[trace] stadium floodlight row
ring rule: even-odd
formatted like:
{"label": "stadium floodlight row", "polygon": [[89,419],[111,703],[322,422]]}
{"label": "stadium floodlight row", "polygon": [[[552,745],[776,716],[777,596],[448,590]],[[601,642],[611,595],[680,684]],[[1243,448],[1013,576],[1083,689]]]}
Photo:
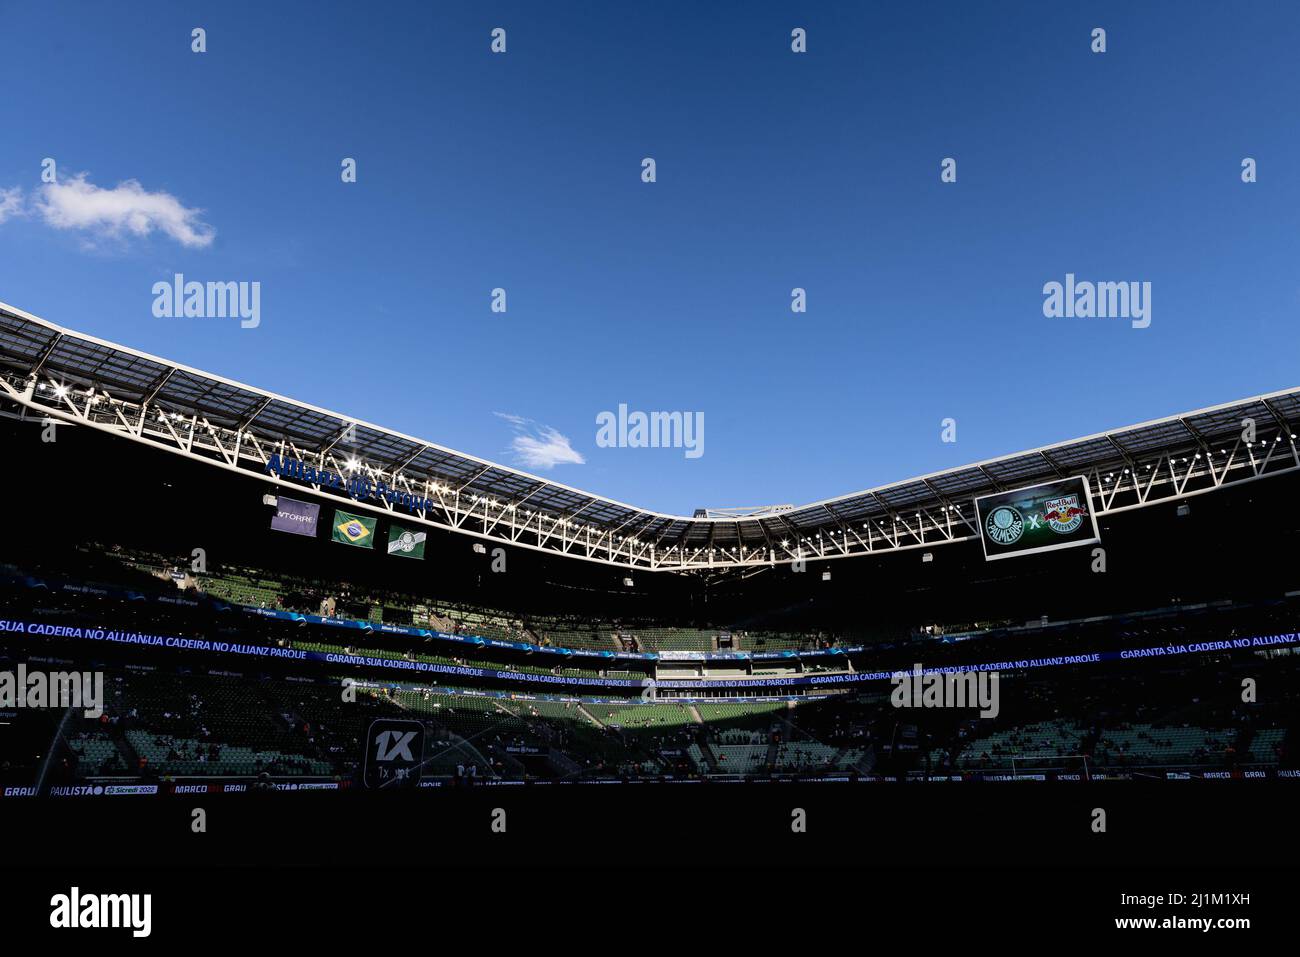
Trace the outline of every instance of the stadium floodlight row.
{"label": "stadium floodlight row", "polygon": [[[1099,517],[1300,469],[1295,423],[1300,422],[1300,389],[1290,389],[1076,439],[804,505],[750,515],[686,517],[642,509],[61,327],[0,302],[0,412],[23,420],[52,420],[86,426],[232,471],[262,476],[289,492],[298,487],[318,498],[385,516],[404,509],[403,518],[468,536],[625,568],[655,571],[722,571],[935,546],[979,538],[974,499],[1072,476],[1087,477]],[[361,479],[361,499],[320,479],[318,473]],[[277,467],[291,461],[306,481],[267,470],[274,457]]]}

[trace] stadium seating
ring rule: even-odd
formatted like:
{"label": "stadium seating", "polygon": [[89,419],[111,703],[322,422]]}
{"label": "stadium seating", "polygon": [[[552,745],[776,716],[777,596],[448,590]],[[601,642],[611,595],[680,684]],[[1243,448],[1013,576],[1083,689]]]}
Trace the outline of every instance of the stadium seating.
{"label": "stadium seating", "polygon": [[1276,763],[1288,731],[1284,728],[1264,728],[1254,732],[1248,754],[1250,759],[1260,763],[1269,764]]}
{"label": "stadium seating", "polygon": [[[633,689],[491,679],[445,671],[420,675],[440,689],[368,688],[353,705],[339,702],[339,673],[391,681],[395,672],[343,665],[171,653],[138,644],[94,647],[114,658],[104,722],[79,721],[67,731],[63,761],[77,778],[278,776],[357,778],[366,721],[381,714],[420,720],[431,733],[431,774],[453,774],[468,761],[486,775],[543,777],[680,774],[832,774],[867,768],[896,771],[1058,768],[1163,769],[1285,765],[1300,694],[1288,701],[1288,677],[1298,665],[1287,649],[1271,649],[1250,662],[1278,674],[1268,706],[1240,706],[1239,681],[1220,656],[1187,657],[1162,670],[1133,665],[1004,672],[1004,713],[992,722],[944,711],[899,713],[890,703],[886,682],[853,685],[850,693],[826,682],[799,698],[797,686],[755,685],[756,693],[789,693],[775,700],[640,701]],[[289,623],[228,611],[215,618],[210,605],[193,600],[173,607],[84,589],[12,582],[33,570],[11,562],[1,571],[8,598],[39,602],[43,614],[107,618],[124,627],[314,651],[417,661],[452,668],[475,665],[543,677],[642,676],[624,660],[559,658],[440,643],[417,636]],[[1042,657],[1084,641],[1095,647],[1147,646],[1222,634],[1217,621],[1195,612],[1173,616],[1136,614],[1058,629],[1003,626],[955,645],[927,632],[902,647],[884,645],[826,659],[780,659],[768,667],[773,677],[800,677],[820,666],[882,671],[915,655],[939,663],[1023,652]],[[393,592],[345,593],[348,608],[402,621],[408,615],[476,634],[577,645],[584,638],[613,651],[614,634],[635,637],[642,650],[711,647],[717,629],[520,617]],[[77,552],[92,579],[127,587],[136,598],[152,589],[173,597],[192,577],[162,556],[111,549]],[[326,584],[236,566],[199,579],[225,600],[314,610],[309,592]],[[1244,608],[1234,629],[1249,634],[1290,621],[1287,607]],[[757,640],[800,642],[801,635],[732,631],[738,646],[757,651]],[[24,651],[78,648],[56,639],[28,638]],[[711,676],[744,669],[725,664],[707,669]],[[226,667],[256,669],[249,673],[220,673]],[[610,700],[619,690],[631,692],[626,702]]]}
{"label": "stadium seating", "polygon": [[724,723],[730,726],[746,725],[765,726],[773,715],[784,712],[789,708],[786,701],[766,702],[711,702],[699,702],[695,708],[706,722]]}
{"label": "stadium seating", "polygon": [[1163,766],[1221,763],[1225,752],[1236,736],[1232,730],[1191,727],[1159,727],[1147,724],[1135,724],[1130,726],[1109,730],[1102,736],[1098,748],[1102,763],[1133,764]]}
{"label": "stadium seating", "polygon": [[265,771],[278,775],[329,775],[333,770],[327,762],[271,750],[257,750],[243,746],[209,744],[193,739],[154,734],[144,730],[132,729],[125,732],[126,740],[137,755],[142,756],[156,773],[174,776],[252,775]]}
{"label": "stadium seating", "polygon": [[596,717],[604,724],[611,727],[626,728],[656,728],[673,727],[693,723],[694,719],[682,705],[663,703],[654,705],[639,705],[627,706],[606,704],[594,706]]}
{"label": "stadium seating", "polygon": [[719,771],[724,774],[751,774],[759,772],[766,767],[769,748],[767,744],[728,744],[726,745],[715,745],[713,749],[717,757]]}
{"label": "stadium seating", "polygon": [[1081,753],[1083,732],[1065,721],[1037,723],[995,732],[968,741],[958,758],[958,767],[1011,767],[1015,762],[1022,765],[1049,762]]}
{"label": "stadium seating", "polygon": [[83,772],[103,775],[126,774],[129,770],[127,761],[110,735],[105,732],[99,730],[76,734],[69,743],[69,749],[77,759],[77,767]]}
{"label": "stadium seating", "polygon": [[797,743],[783,743],[776,749],[775,764],[778,769],[795,771],[818,770],[833,766],[833,760],[839,749],[823,744],[810,742],[801,742]]}

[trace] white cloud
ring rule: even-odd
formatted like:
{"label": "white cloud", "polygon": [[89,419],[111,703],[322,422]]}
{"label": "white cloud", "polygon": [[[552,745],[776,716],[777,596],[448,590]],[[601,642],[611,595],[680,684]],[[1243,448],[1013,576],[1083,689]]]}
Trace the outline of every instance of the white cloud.
{"label": "white cloud", "polygon": [[537,470],[547,470],[559,464],[585,464],[585,458],[571,446],[569,438],[550,427],[540,425],[529,419],[505,413],[494,414],[510,423],[516,432],[511,447],[519,462],[527,468]]}
{"label": "white cloud", "polygon": [[111,237],[127,233],[140,237],[146,236],[156,229],[187,247],[204,248],[212,243],[216,231],[200,219],[201,209],[186,207],[175,197],[165,192],[148,192],[135,179],[128,179],[112,189],[101,188],[87,181],[86,174],[80,173],[62,181],[44,185],[35,207],[47,224],[55,228],[84,230]]}
{"label": "white cloud", "polygon": [[21,215],[23,211],[23,194],[20,186],[7,189],[0,189],[0,224],[11,216]]}

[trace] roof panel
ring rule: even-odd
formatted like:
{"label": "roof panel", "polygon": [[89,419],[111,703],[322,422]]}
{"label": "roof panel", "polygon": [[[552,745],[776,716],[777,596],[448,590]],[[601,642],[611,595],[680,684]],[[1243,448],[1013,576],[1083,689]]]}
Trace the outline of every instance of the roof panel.
{"label": "roof panel", "polygon": [[572,517],[579,524],[662,542],[664,546],[753,545],[795,534],[810,534],[845,522],[856,527],[896,510],[910,512],[994,490],[994,486],[1016,487],[1114,465],[1122,461],[1193,448],[1201,441],[1233,441],[1245,418],[1254,418],[1265,437],[1300,425],[1300,389],[1258,397],[983,462],[762,516],[699,519],[654,513],[562,485],[349,418],[64,329],[0,307],[0,362],[12,370],[8,381],[19,383],[48,348],[41,379],[94,387],[129,403],[153,394],[162,408],[193,413],[227,427],[243,424],[266,440],[288,441],[306,453],[334,446],[385,470],[399,467],[411,479],[427,478],[459,490],[557,517]]}

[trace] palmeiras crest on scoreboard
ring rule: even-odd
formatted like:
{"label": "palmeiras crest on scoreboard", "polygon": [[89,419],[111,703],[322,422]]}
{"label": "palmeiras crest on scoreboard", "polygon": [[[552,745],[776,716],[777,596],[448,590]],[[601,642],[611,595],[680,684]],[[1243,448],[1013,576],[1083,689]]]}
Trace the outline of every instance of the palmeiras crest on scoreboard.
{"label": "palmeiras crest on scoreboard", "polygon": [[370,725],[366,738],[366,750],[363,777],[365,787],[372,789],[414,787],[418,785],[422,771],[425,732],[424,726],[418,721],[394,719],[375,719]]}
{"label": "palmeiras crest on scoreboard", "polygon": [[1021,538],[1024,528],[1024,519],[1016,509],[1009,506],[1000,506],[990,513],[986,522],[986,534],[994,541],[1002,545],[1008,545],[1013,544]]}

